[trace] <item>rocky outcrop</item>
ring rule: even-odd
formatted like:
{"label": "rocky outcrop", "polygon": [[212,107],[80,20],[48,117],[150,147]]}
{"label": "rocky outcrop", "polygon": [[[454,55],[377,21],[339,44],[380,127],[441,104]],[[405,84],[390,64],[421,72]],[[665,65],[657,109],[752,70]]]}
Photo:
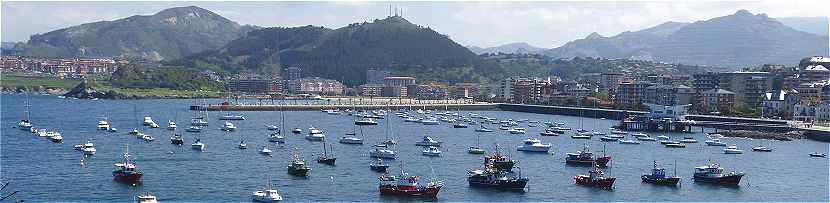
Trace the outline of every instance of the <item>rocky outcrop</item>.
{"label": "rocky outcrop", "polygon": [[717,133],[727,137],[736,137],[756,139],[770,139],[784,141],[791,141],[795,139],[803,139],[807,138],[803,131],[792,131],[784,133],[770,132],[749,131],[743,130],[736,130],[734,131],[726,131]]}

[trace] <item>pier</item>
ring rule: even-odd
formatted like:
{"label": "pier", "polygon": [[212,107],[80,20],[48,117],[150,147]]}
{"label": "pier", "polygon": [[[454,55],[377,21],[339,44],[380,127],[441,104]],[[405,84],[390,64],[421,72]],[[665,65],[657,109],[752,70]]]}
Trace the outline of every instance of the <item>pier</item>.
{"label": "pier", "polygon": [[211,105],[196,105],[190,106],[190,110],[223,111],[308,111],[328,109],[362,109],[366,110],[387,109],[410,109],[439,110],[449,109],[450,110],[498,110],[498,104],[492,103],[466,103],[464,104],[423,104],[419,105],[403,104],[358,104],[354,105],[338,104],[265,104],[247,105],[243,104],[235,105],[223,105],[219,104]]}

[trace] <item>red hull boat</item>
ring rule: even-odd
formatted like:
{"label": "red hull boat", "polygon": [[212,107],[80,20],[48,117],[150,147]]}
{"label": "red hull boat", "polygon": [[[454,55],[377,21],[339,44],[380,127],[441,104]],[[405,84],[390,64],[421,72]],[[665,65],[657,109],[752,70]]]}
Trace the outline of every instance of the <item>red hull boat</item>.
{"label": "red hull boat", "polygon": [[608,189],[612,188],[616,178],[614,177],[605,177],[604,173],[600,169],[595,166],[594,170],[589,171],[589,175],[580,175],[574,176],[574,181],[576,184],[588,186]]}
{"label": "red hull boat", "polygon": [[143,172],[139,171],[136,167],[134,162],[130,161],[130,156],[127,149],[124,154],[124,160],[120,163],[114,164],[116,168],[112,173],[115,180],[118,181],[130,183],[134,183],[139,182],[141,177],[143,176]]}
{"label": "red hull boat", "polygon": [[386,174],[379,177],[379,192],[384,195],[391,195],[411,197],[427,197],[432,198],[436,197],[443,185],[442,181],[431,181],[424,185],[419,184],[419,176],[410,175],[402,170],[401,169],[400,177],[397,177]]}

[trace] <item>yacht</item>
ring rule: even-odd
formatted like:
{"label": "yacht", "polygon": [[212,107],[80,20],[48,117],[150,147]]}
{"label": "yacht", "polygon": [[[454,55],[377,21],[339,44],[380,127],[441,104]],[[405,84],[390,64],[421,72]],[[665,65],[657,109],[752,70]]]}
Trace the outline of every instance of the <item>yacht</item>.
{"label": "yacht", "polygon": [[285,141],[285,140],[284,136],[280,135],[280,134],[276,132],[271,134],[270,133],[268,140],[269,142],[273,142],[284,143]]}
{"label": "yacht", "polygon": [[86,147],[82,149],[82,150],[85,156],[86,155],[96,155],[94,154],[98,151],[93,147]]}
{"label": "yacht", "polygon": [[108,122],[106,118],[102,118],[102,119],[98,121],[97,129],[99,130],[103,130],[107,131],[110,130],[110,127]]}
{"label": "yacht", "polygon": [[310,134],[306,135],[306,139],[308,140],[315,141],[321,141],[325,139],[325,135],[321,133],[312,133],[314,134]]}
{"label": "yacht", "polygon": [[230,114],[226,115],[220,116],[219,120],[245,120],[245,117],[242,115],[233,115]]}
{"label": "yacht", "polygon": [[145,116],[143,121],[143,125],[146,126],[153,126],[155,123],[150,116]]}
{"label": "yacht", "polygon": [[271,180],[269,176],[269,178],[267,183],[267,187],[263,190],[261,191],[257,191],[252,194],[252,201],[269,203],[278,202],[282,201],[283,199],[279,194],[277,190],[273,189],[272,188]]}
{"label": "yacht", "polygon": [[422,152],[422,154],[428,156],[439,156],[441,155],[441,151],[436,147],[435,146],[431,146],[427,148],[425,148]]}
{"label": "yacht", "polygon": [[261,150],[259,152],[264,155],[270,155],[272,154],[272,150],[268,149],[267,146],[263,146]]}
{"label": "yacht", "polygon": [[359,138],[355,137],[345,136],[339,139],[339,142],[343,144],[363,144],[363,140]]}
{"label": "yacht", "polygon": [[202,128],[195,126],[191,126],[189,127],[184,131],[189,132],[201,132]]}
{"label": "yacht", "polygon": [[508,130],[508,132],[511,134],[524,134],[526,133],[526,129],[524,128],[513,128]]}
{"label": "yacht", "polygon": [[374,158],[391,159],[395,159],[396,157],[396,152],[385,147],[377,147],[375,148],[369,152],[370,156],[370,157]]}
{"label": "yacht", "polygon": [[678,142],[685,143],[695,143],[699,142],[691,137],[683,137],[685,138],[681,140]]}
{"label": "yacht", "polygon": [[195,118],[191,120],[191,125],[194,126],[208,126],[209,124],[208,122],[200,118]]}
{"label": "yacht", "polygon": [[239,144],[238,147],[240,149],[247,149],[247,145],[244,141],[243,139]]}
{"label": "yacht", "polygon": [[177,124],[173,121],[168,121],[168,124],[167,129],[170,130],[175,130],[177,128]]}
{"label": "yacht", "polygon": [[753,151],[768,152],[774,151],[773,150],[773,149],[762,145],[758,145],[760,146],[752,147]]}
{"label": "yacht", "polygon": [[203,151],[205,147],[205,144],[200,141],[200,139],[196,139],[196,141],[192,144],[191,145],[192,149],[196,150]]}
{"label": "yacht", "polygon": [[49,136],[47,132],[47,135],[51,141],[57,143],[61,143],[63,141],[62,136],[61,134],[57,132],[53,132],[52,136]]}
{"label": "yacht", "polygon": [[551,144],[550,143],[544,144],[542,144],[540,140],[536,139],[532,139],[530,138],[523,141],[523,145],[519,146],[518,146],[517,150],[519,151],[538,152],[548,152],[551,146]]}
{"label": "yacht", "polygon": [[736,145],[731,145],[724,149],[723,150],[724,154],[742,154],[742,150],[739,150]]}
{"label": "yacht", "polygon": [[641,137],[636,137],[638,140],[643,141],[656,141],[656,139],[652,137],[648,136],[639,136]]}
{"label": "yacht", "polygon": [[136,202],[139,203],[158,203],[157,197],[147,192],[145,192],[136,196]]}
{"label": "yacht", "polygon": [[234,124],[229,122],[225,122],[225,123],[221,129],[221,130],[226,131],[235,131],[237,127],[235,126],[234,125]]}
{"label": "yacht", "polygon": [[418,146],[433,146],[440,147],[440,146],[442,142],[438,141],[435,140],[428,136],[423,136],[422,141],[416,142],[415,145]]}
{"label": "yacht", "polygon": [[710,140],[706,140],[705,143],[709,146],[727,146],[727,143],[723,142],[718,139],[712,139]]}

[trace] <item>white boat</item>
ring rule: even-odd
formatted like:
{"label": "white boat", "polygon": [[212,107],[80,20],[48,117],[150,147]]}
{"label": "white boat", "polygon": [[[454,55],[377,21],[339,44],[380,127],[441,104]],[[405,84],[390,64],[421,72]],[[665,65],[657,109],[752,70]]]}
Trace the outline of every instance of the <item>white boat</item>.
{"label": "white boat", "polygon": [[519,151],[538,152],[548,152],[551,147],[551,143],[543,144],[542,144],[540,140],[536,139],[532,139],[530,138],[525,140],[524,139],[523,145],[517,147],[518,152]]}
{"label": "white boat", "polygon": [[573,140],[574,139],[591,139],[591,136],[581,134],[577,133],[577,134],[571,136]]}
{"label": "white boat", "polygon": [[669,140],[669,137],[668,136],[664,136],[660,135],[662,136],[657,136],[657,139],[660,140]]}
{"label": "white boat", "polygon": [[727,143],[723,142],[718,139],[714,139],[710,140],[706,140],[705,143],[709,146],[727,146]]}
{"label": "white boat", "polygon": [[678,142],[685,143],[697,143],[698,141],[690,137],[683,137],[685,138],[681,140]]}
{"label": "white boat", "polygon": [[149,126],[152,128],[160,128],[160,126],[158,124],[154,123],[153,123]]}
{"label": "white boat", "polygon": [[271,135],[270,133],[268,140],[269,142],[273,142],[284,143],[285,141],[285,140],[284,136],[283,136],[278,133],[272,133]]}
{"label": "white boat", "polygon": [[279,127],[275,125],[266,125],[266,129],[268,130],[275,131],[279,130]]}
{"label": "white boat", "polygon": [[511,134],[524,134],[526,133],[526,129],[524,128],[513,128],[508,130],[508,132]]}
{"label": "white boat", "polygon": [[47,129],[37,129],[36,132],[37,133],[39,137],[47,137]]}
{"label": "white boat", "polygon": [[143,125],[147,126],[151,126],[152,124],[156,124],[155,123],[150,116],[145,116],[143,121]]}
{"label": "white boat", "polygon": [[173,121],[168,121],[168,124],[167,129],[170,130],[175,130],[177,128],[177,124]]}
{"label": "white boat", "polygon": [[221,130],[226,131],[235,131],[237,127],[232,123],[228,122],[224,122],[226,123],[222,126]]}
{"label": "white boat", "polygon": [[97,128],[99,130],[103,130],[107,131],[110,130],[110,127],[108,122],[106,118],[102,118],[102,119],[98,121]]}
{"label": "white boat", "polygon": [[292,128],[292,133],[298,134],[302,133],[302,130],[299,128],[294,128],[293,130]]}
{"label": "white boat", "polygon": [[629,133],[623,131],[617,130],[611,130],[611,132],[610,130],[611,134],[620,135],[625,135]]}
{"label": "white boat", "polygon": [[136,202],[139,203],[158,203],[157,197],[147,192],[145,192],[136,196]]}
{"label": "white boat", "polygon": [[94,147],[94,144],[90,141],[85,142],[87,143],[75,145],[72,147],[76,150],[84,150],[82,149],[86,148]]}
{"label": "white boat", "polygon": [[609,142],[614,142],[619,141],[619,138],[615,138],[607,136],[604,136],[600,137],[601,142],[602,141]]}
{"label": "white boat", "polygon": [[50,135],[49,138],[52,142],[58,143],[62,142],[63,138],[62,140],[62,135],[60,133],[54,132],[51,137]]}
{"label": "white boat", "polygon": [[624,135],[620,134],[609,134],[611,135],[606,135],[606,137],[614,138],[619,139],[621,139],[625,137]]}
{"label": "white boat", "polygon": [[637,137],[648,137],[648,135],[644,133],[635,133],[633,134],[632,135],[632,136]]}
{"label": "white boat", "polygon": [[421,123],[424,125],[439,125],[440,123],[437,119],[433,118],[431,118],[427,119],[421,120]]}
{"label": "white boat", "polygon": [[219,120],[245,120],[245,117],[242,115],[233,115],[230,114],[226,115],[220,116]]}
{"label": "white boat", "polygon": [[111,127],[106,131],[111,132],[117,132],[117,128]]}
{"label": "white boat", "polygon": [[619,143],[622,144],[640,144],[640,142],[635,140],[619,140]]}
{"label": "white boat", "polygon": [[272,154],[272,150],[268,149],[267,146],[263,146],[261,150],[258,152],[265,155],[270,155]]}
{"label": "white boat", "polygon": [[395,159],[396,157],[396,152],[392,150],[388,149],[384,147],[377,147],[375,148],[369,152],[371,158],[376,158],[391,159]]}
{"label": "white boat", "polygon": [[340,111],[335,109],[336,110],[326,110],[326,113],[330,115],[340,115],[343,113],[341,112]]}
{"label": "white boat", "polygon": [[423,136],[422,141],[416,142],[415,145],[418,146],[436,146],[440,147],[440,146],[442,142],[434,140],[434,139],[428,136]]}
{"label": "white boat", "polygon": [[482,127],[475,130],[477,132],[491,132],[493,131],[483,126],[480,126]]}
{"label": "white boat", "polygon": [[189,127],[184,131],[191,132],[201,132],[202,128],[195,126],[191,126]]}
{"label": "white boat", "polygon": [[154,139],[151,135],[147,134],[142,134],[140,138],[145,141],[150,142],[154,140]]}
{"label": "white boat", "polygon": [[419,120],[417,118],[413,117],[409,117],[405,119],[404,122],[419,122]]}
{"label": "white boat", "polygon": [[742,150],[739,150],[736,145],[731,145],[724,149],[723,150],[724,154],[742,154]]}
{"label": "white boat", "polygon": [[431,146],[427,148],[425,148],[422,152],[422,154],[428,156],[439,156],[441,155],[441,151],[436,147],[435,146]]}
{"label": "white boat", "polygon": [[344,136],[339,139],[339,142],[345,144],[363,144],[363,140],[359,138],[355,137],[348,136]]}
{"label": "white boat", "polygon": [[266,189],[261,191],[257,191],[252,194],[252,201],[269,203],[278,202],[282,201],[283,199],[279,194],[277,190],[272,189],[271,185],[272,186],[270,177],[269,176]]}
{"label": "white boat", "polygon": [[642,141],[656,141],[656,139],[652,137],[648,136],[643,136],[639,137],[635,137],[639,140]]}
{"label": "white boat", "polygon": [[92,147],[85,147],[87,148],[83,148],[82,150],[85,155],[93,155],[97,152],[96,148]]}
{"label": "white boat", "polygon": [[355,125],[378,125],[378,122],[371,118],[367,118],[367,119],[355,121]]}
{"label": "white boat", "polygon": [[191,120],[191,125],[194,126],[208,126],[209,124],[208,122],[200,118],[195,118]]}
{"label": "white boat", "polygon": [[196,141],[192,144],[191,145],[192,149],[196,150],[203,151],[205,147],[205,144],[200,141],[200,139],[196,139]]}
{"label": "white boat", "polygon": [[238,146],[239,149],[247,149],[247,144],[243,141],[245,140],[241,141],[239,145]]}
{"label": "white boat", "polygon": [[309,134],[322,134],[323,132],[323,131],[318,129],[314,127],[310,127],[309,130]]}
{"label": "white boat", "polygon": [[26,107],[25,109],[26,117],[19,122],[18,124],[18,128],[19,128],[22,130],[30,130],[33,126],[30,120],[30,104],[29,95],[27,94],[25,106]]}
{"label": "white boat", "polygon": [[325,135],[320,133],[316,133],[314,134],[310,134],[306,135],[306,139],[308,140],[315,141],[323,141],[321,140],[325,139]]}
{"label": "white boat", "polygon": [[605,133],[596,131],[594,131],[590,133],[594,136],[600,136],[605,135]]}
{"label": "white boat", "polygon": [[773,149],[762,145],[758,145],[760,146],[753,147],[752,150],[755,151],[765,152],[769,152],[773,151]]}

